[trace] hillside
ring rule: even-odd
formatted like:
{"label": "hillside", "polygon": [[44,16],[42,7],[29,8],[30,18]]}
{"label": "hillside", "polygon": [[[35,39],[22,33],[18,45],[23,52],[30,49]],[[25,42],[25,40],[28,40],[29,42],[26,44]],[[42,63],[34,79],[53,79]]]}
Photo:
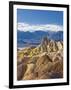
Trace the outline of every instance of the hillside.
{"label": "hillside", "polygon": [[28,80],[43,79],[50,79],[63,78],[63,41],[59,41],[51,40],[46,37],[45,37],[41,40],[40,44],[35,47],[26,47],[21,50],[19,49],[17,52],[17,79],[20,80]]}

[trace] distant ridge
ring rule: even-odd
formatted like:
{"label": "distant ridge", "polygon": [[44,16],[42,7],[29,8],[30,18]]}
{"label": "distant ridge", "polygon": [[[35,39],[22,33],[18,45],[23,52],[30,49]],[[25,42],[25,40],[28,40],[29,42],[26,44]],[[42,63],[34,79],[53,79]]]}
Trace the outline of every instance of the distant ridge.
{"label": "distant ridge", "polygon": [[52,39],[58,41],[60,40],[63,41],[63,31],[53,32],[55,31],[48,31],[44,32],[46,31],[41,31],[29,32],[19,31],[18,29],[17,34],[17,38],[20,39],[30,39],[28,40],[32,39],[36,39],[36,40],[40,39],[45,36],[46,36],[50,39]]}
{"label": "distant ridge", "polygon": [[28,32],[20,31],[18,29],[17,34],[17,42],[20,47],[21,44],[25,44],[28,43],[34,45],[34,44],[37,45],[41,43],[41,39],[46,36],[46,38],[47,36],[49,40],[59,41],[63,41],[63,31],[53,32],[55,31],[45,31],[47,32],[43,31],[38,31],[40,30],[33,32],[26,31]]}

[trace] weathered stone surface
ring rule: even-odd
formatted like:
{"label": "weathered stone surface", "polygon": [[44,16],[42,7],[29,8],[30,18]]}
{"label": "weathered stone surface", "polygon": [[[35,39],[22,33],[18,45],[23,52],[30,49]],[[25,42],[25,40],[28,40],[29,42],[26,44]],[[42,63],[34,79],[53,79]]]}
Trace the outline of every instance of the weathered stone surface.
{"label": "weathered stone surface", "polygon": [[20,80],[34,80],[43,79],[47,79],[62,78],[63,76],[63,43],[62,41],[58,41],[48,40],[48,38],[44,37],[41,42],[41,44],[36,47],[31,48],[33,47],[24,48],[24,49],[20,51],[21,50],[18,50],[18,54],[17,59],[18,57],[17,64],[17,79]]}

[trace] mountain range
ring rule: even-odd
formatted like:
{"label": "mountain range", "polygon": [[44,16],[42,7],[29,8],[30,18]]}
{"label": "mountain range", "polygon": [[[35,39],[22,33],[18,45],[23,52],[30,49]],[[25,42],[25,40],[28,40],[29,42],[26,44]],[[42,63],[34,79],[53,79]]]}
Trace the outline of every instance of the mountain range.
{"label": "mountain range", "polygon": [[41,31],[39,30],[34,32],[26,31],[28,32],[20,31],[18,29],[17,34],[17,39],[18,47],[20,47],[21,45],[21,47],[26,45],[26,44],[30,45],[30,44],[34,45],[38,45],[43,37],[46,37],[44,36],[48,37],[49,40],[59,41],[63,41],[63,31],[57,31],[59,32],[51,31]]}

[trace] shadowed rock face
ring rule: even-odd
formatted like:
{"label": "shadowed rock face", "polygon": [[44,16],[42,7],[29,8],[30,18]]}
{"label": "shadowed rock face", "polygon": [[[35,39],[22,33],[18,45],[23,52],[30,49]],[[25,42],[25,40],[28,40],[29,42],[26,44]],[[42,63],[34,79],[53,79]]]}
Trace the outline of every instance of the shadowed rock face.
{"label": "shadowed rock face", "polygon": [[27,68],[27,66],[23,64],[19,64],[21,65],[18,65],[17,70],[17,79],[20,80],[21,80],[21,79],[25,73],[25,72]]}
{"label": "shadowed rock face", "polygon": [[41,44],[36,47],[32,48],[28,47],[30,48],[26,48],[22,50],[18,50],[18,56],[16,57],[19,57],[17,61],[17,80],[34,80],[38,79],[36,80],[41,79],[50,79],[63,78],[63,42],[58,41],[58,42],[51,40],[50,41],[45,37],[44,39],[43,37]]}
{"label": "shadowed rock face", "polygon": [[50,78],[53,79],[62,78],[63,77],[60,72],[53,72],[50,74]]}

